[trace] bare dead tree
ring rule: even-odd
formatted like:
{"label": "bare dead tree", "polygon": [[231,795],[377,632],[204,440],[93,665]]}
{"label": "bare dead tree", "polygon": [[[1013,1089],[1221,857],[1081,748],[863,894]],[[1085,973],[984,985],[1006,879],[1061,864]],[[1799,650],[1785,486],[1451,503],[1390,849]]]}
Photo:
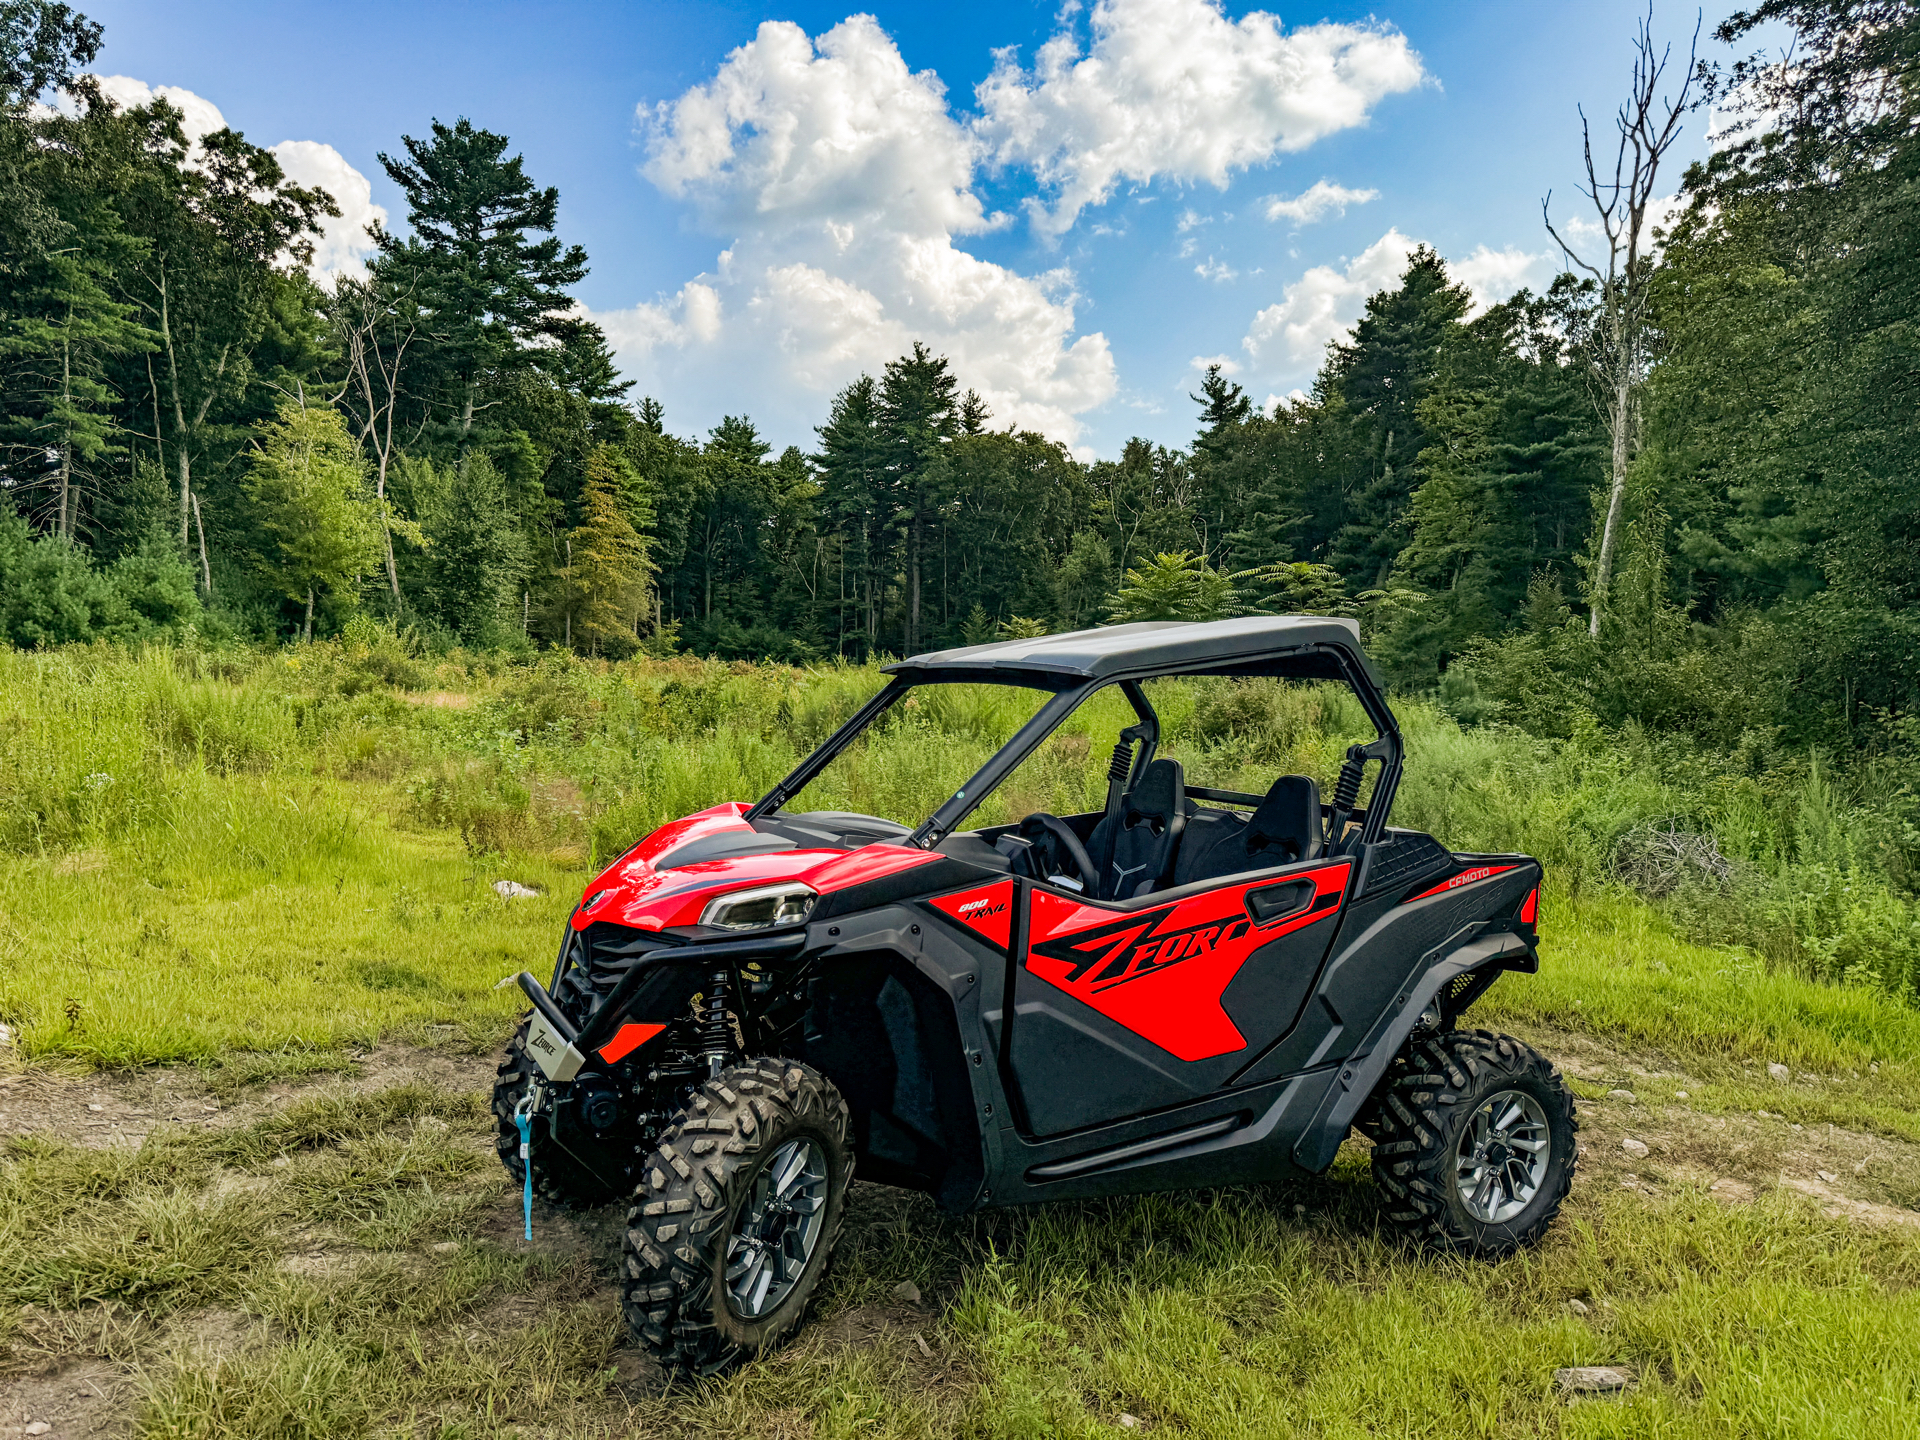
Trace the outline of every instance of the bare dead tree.
{"label": "bare dead tree", "polygon": [[347,371],[340,401],[354,422],[358,440],[372,450],[375,461],[375,488],[383,535],[385,565],[394,602],[401,602],[388,505],[385,494],[390,466],[399,446],[394,432],[406,352],[418,333],[411,293],[397,295],[374,279],[360,280],[342,276],[337,283],[332,307],[335,324],[344,347]]}
{"label": "bare dead tree", "polygon": [[1637,29],[1629,96],[1616,113],[1617,148],[1611,172],[1597,159],[1590,124],[1581,110],[1586,184],[1581,189],[1598,215],[1602,254],[1587,260],[1556,228],[1549,213],[1550,194],[1543,201],[1543,221],[1570,265],[1592,277],[1600,287],[1599,335],[1589,360],[1611,441],[1609,498],[1599,552],[1590,580],[1590,634],[1598,635],[1611,578],[1623,513],[1627,472],[1635,444],[1639,392],[1647,374],[1648,294],[1653,265],[1648,228],[1661,162],[1680,136],[1683,117],[1696,106],[1689,96],[1697,81],[1699,15],[1678,90],[1672,99],[1659,93],[1672,48],[1656,49],[1651,36],[1652,5]]}

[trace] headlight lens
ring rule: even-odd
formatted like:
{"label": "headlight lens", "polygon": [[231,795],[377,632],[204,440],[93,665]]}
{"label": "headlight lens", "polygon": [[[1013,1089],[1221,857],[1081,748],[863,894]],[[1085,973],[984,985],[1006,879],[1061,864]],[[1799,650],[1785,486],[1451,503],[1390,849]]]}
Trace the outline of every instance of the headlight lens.
{"label": "headlight lens", "polygon": [[701,915],[701,925],[743,931],[801,924],[805,922],[818,897],[812,887],[792,882],[733,892],[717,898],[706,906]]}

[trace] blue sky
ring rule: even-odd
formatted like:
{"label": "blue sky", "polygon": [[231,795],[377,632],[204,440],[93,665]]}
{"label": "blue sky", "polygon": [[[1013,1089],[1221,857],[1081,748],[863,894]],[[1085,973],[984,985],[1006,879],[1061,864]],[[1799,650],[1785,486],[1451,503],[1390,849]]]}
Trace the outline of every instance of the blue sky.
{"label": "blue sky", "polygon": [[[1638,3],[1217,7],[1204,0],[1103,0],[1100,5],[877,6],[866,18],[842,5],[349,3],[313,9],[211,0],[97,0],[82,7],[107,27],[98,72],[197,96],[258,143],[283,146],[290,173],[334,188],[354,223],[383,206],[398,228],[405,212],[376,155],[459,114],[510,136],[537,180],[560,187],[562,235],[586,245],[594,268],[578,298],[607,328],[628,374],[665,402],[671,429],[700,434],[727,413],[749,413],[775,442],[809,444],[834,390],[921,337],[948,354],[1001,420],[1043,429],[1087,455],[1113,455],[1135,433],[1174,445],[1192,437],[1197,360],[1219,356],[1259,399],[1308,385],[1325,344],[1399,268],[1409,242],[1431,242],[1489,300],[1555,269],[1539,206],[1552,188],[1558,216],[1578,215],[1579,103],[1603,124],[1619,99]],[[1693,12],[1657,12],[1656,33],[1685,49]],[[1677,151],[1671,178],[1706,148],[1700,116]],[[324,251],[329,264],[351,264],[352,225]]]}

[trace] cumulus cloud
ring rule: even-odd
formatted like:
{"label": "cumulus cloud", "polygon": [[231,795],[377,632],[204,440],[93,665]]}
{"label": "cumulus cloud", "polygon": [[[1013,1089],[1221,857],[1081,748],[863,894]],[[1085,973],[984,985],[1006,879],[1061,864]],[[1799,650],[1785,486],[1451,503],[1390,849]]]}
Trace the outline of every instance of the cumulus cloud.
{"label": "cumulus cloud", "polygon": [[1338,218],[1344,214],[1348,206],[1366,203],[1378,198],[1379,191],[1372,189],[1352,189],[1321,179],[1300,195],[1291,198],[1278,196],[1268,197],[1264,204],[1265,217],[1271,221],[1290,220],[1297,226],[1312,224],[1331,214]]}
{"label": "cumulus cloud", "polygon": [[324,189],[333,199],[341,213],[338,217],[320,216],[321,233],[314,241],[314,255],[308,269],[319,278],[361,277],[366,274],[365,259],[375,248],[368,232],[370,226],[386,227],[389,213],[373,201],[370,181],[331,146],[316,141],[288,140],[270,148],[289,180],[303,187]]}
{"label": "cumulus cloud", "polygon": [[640,115],[649,153],[642,172],[666,194],[689,202],[702,226],[731,239],[713,268],[668,296],[624,310],[595,312],[629,373],[668,404],[750,392],[765,398],[761,422],[792,435],[819,421],[826,395],[924,340],[950,358],[962,384],[979,390],[999,424],[1015,424],[1072,443],[1080,436],[1079,415],[1114,396],[1115,365],[1103,334],[1075,335],[1076,291],[1066,269],[1029,277],[964,252],[953,241],[1000,225],[972,189],[976,142],[948,109],[944,88],[932,72],[913,73],[872,16],[856,15],[814,39],[792,23],[770,22],[726,58],[712,79]]}
{"label": "cumulus cloud", "polygon": [[[320,216],[321,234],[315,238],[310,273],[327,283],[339,275],[364,275],[364,258],[374,249],[366,228],[371,224],[386,225],[387,211],[372,201],[371,183],[333,147],[316,141],[290,140],[269,147],[289,180],[298,185],[323,189],[332,197],[341,213],[338,217]],[[180,86],[152,86],[131,76],[96,76],[101,91],[121,109],[133,109],[162,98],[183,114],[182,129],[192,147],[208,134],[229,126],[216,104]]]}
{"label": "cumulus cloud", "polygon": [[121,109],[132,109],[149,104],[156,98],[164,99],[183,114],[182,127],[191,146],[207,134],[227,128],[227,122],[216,105],[191,91],[175,86],[151,86],[133,77],[113,75],[96,77],[101,91]]}
{"label": "cumulus cloud", "polygon": [[[1369,296],[1398,285],[1413,251],[1422,243],[1392,228],[1343,268],[1325,265],[1312,267],[1297,282],[1285,288],[1282,300],[1257,312],[1241,344],[1255,371],[1281,380],[1311,374],[1323,360],[1328,343],[1345,336],[1363,312]],[[1553,276],[1555,256],[1547,252],[1531,253],[1512,247],[1496,251],[1483,244],[1462,260],[1448,262],[1449,276],[1470,290],[1472,315],[1508,298],[1525,285],[1539,285]]]}
{"label": "cumulus cloud", "polygon": [[1298,281],[1286,287],[1282,300],[1257,312],[1241,345],[1260,373],[1286,375],[1311,371],[1320,363],[1329,342],[1344,334],[1361,315],[1368,296],[1396,284],[1406,267],[1407,258],[1418,243],[1393,228],[1341,269],[1326,265],[1311,267]]}
{"label": "cumulus cloud", "polygon": [[1074,29],[1062,29],[1040,47],[1032,70],[1023,67],[1012,49],[998,52],[995,68],[975,91],[980,114],[973,128],[995,165],[1028,167],[1054,198],[1027,202],[1031,219],[1040,234],[1056,238],[1072,226],[1082,209],[1106,201],[1120,182],[1145,183],[1160,177],[1224,187],[1235,172],[1366,122],[1372,107],[1385,96],[1417,87],[1424,79],[1423,63],[1400,32],[1382,24],[1324,23],[1287,30],[1276,16],[1259,10],[1230,21],[1216,0],[1099,0],[1092,12],[1085,52]]}
{"label": "cumulus cloud", "polygon": [[1539,287],[1554,275],[1556,256],[1551,252],[1532,253],[1511,246],[1497,251],[1482,243],[1467,257],[1447,262],[1450,276],[1467,287],[1474,299],[1473,314],[1504,301],[1525,286]]}

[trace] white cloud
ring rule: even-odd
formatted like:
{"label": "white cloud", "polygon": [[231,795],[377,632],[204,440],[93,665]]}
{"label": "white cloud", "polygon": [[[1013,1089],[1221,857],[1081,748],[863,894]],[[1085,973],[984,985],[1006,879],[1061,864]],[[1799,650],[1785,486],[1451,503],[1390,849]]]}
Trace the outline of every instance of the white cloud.
{"label": "white cloud", "polygon": [[375,249],[367,231],[370,225],[386,226],[388,211],[372,201],[371,182],[331,146],[316,141],[289,140],[270,147],[288,179],[299,186],[326,190],[342,213],[337,217],[320,216],[321,233],[314,241],[314,255],[309,269],[317,277],[364,276],[366,268],[363,260]]}
{"label": "white cloud", "polygon": [[995,69],[975,90],[981,113],[974,129],[995,164],[1026,166],[1053,194],[1053,203],[1028,201],[1032,222],[1043,236],[1057,237],[1070,228],[1083,208],[1105,202],[1122,180],[1144,184],[1158,177],[1225,186],[1233,173],[1365,122],[1373,105],[1386,95],[1412,89],[1424,80],[1423,64],[1401,33],[1384,25],[1323,23],[1287,31],[1276,16],[1259,10],[1230,21],[1216,0],[1098,0],[1090,18],[1091,39],[1084,54],[1073,30],[1062,29],[1040,47],[1032,71],[1021,67],[1012,48],[998,53]]}
{"label": "white cloud", "polygon": [[1266,199],[1264,213],[1269,221],[1291,220],[1298,226],[1312,224],[1331,214],[1337,217],[1344,215],[1348,206],[1366,203],[1378,198],[1379,191],[1372,189],[1352,189],[1321,179],[1300,195],[1292,198],[1274,196]]}
{"label": "white cloud", "polygon": [[1222,262],[1217,262],[1211,254],[1206,260],[1194,267],[1195,273],[1205,279],[1216,282],[1223,282],[1237,277],[1238,271]]}
{"label": "white cloud", "polygon": [[1468,288],[1474,299],[1473,315],[1507,299],[1524,286],[1541,286],[1555,274],[1557,256],[1552,252],[1531,253],[1512,246],[1497,251],[1482,243],[1465,258],[1447,262],[1450,277]]}
{"label": "white cloud", "polygon": [[149,104],[156,98],[161,98],[183,113],[182,128],[190,145],[196,145],[204,135],[226,128],[227,123],[217,105],[182,87],[164,86],[152,87],[133,77],[113,75],[95,77],[102,92],[121,109],[132,109]]}
{"label": "white cloud", "polygon": [[957,249],[954,239],[1004,223],[987,213],[972,187],[976,142],[948,110],[944,88],[932,72],[911,73],[893,42],[870,16],[856,15],[813,40],[792,23],[770,22],[726,58],[712,79],[640,115],[649,146],[643,173],[666,194],[689,201],[703,227],[731,238],[714,267],[670,296],[625,310],[597,313],[627,372],[677,413],[707,412],[741,394],[758,396],[756,420],[773,433],[800,437],[823,417],[826,397],[864,370],[872,373],[920,339],[950,358],[962,385],[980,391],[999,425],[1016,424],[1073,444],[1081,433],[1078,416],[1114,396],[1116,370],[1104,335],[1075,335],[1076,292],[1068,270],[1025,276]]}
{"label": "white cloud", "polygon": [[[1257,312],[1241,345],[1255,368],[1261,374],[1283,380],[1310,374],[1322,363],[1329,342],[1344,337],[1360,317],[1370,295],[1398,286],[1411,254],[1422,242],[1392,229],[1343,267],[1314,266],[1284,291],[1282,300]],[[1511,246],[1498,251],[1482,244],[1463,260],[1447,262],[1449,277],[1466,286],[1472,296],[1471,315],[1509,298],[1524,285],[1541,285],[1553,275],[1555,257],[1551,252],[1530,253]]]}
{"label": "white cloud", "polygon": [[1282,300],[1257,312],[1241,345],[1262,374],[1289,375],[1312,371],[1322,360],[1327,344],[1345,333],[1362,313],[1368,296],[1396,284],[1406,267],[1407,257],[1418,243],[1392,228],[1341,270],[1325,265],[1312,267],[1295,283],[1286,287]]}
{"label": "white cloud", "polygon": [[[342,213],[339,217],[320,216],[321,234],[314,241],[314,256],[308,271],[326,282],[341,274],[364,274],[364,259],[374,248],[365,231],[369,223],[387,223],[386,209],[373,203],[370,181],[331,146],[317,141],[289,140],[269,147],[290,181],[304,187],[318,187],[330,193]],[[160,98],[182,113],[182,128],[192,148],[205,136],[228,126],[218,106],[193,92],[177,86],[151,86],[131,76],[96,76],[101,91],[121,109],[137,108]]]}

